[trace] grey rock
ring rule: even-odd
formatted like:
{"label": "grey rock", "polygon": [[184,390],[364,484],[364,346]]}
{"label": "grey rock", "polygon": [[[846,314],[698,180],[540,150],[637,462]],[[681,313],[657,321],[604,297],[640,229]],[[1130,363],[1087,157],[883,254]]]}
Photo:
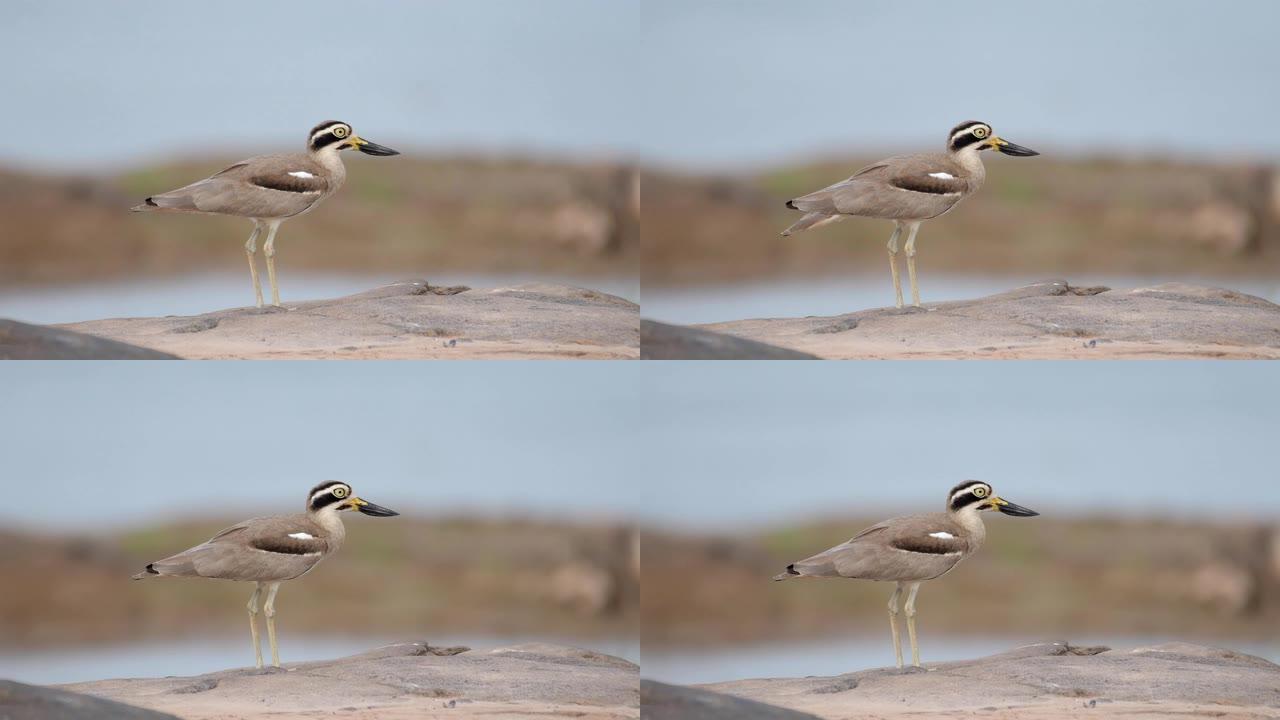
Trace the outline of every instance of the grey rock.
{"label": "grey rock", "polygon": [[645,720],[817,720],[816,716],[777,707],[754,701],[697,688],[669,685],[643,679],[641,683],[641,718]]}
{"label": "grey rock", "polygon": [[197,316],[111,319],[74,323],[61,328],[176,354],[186,358],[578,358],[634,358],[639,356],[639,307],[627,300],[587,289],[535,283],[488,289],[433,286],[422,280],[407,280],[342,298],[286,304],[283,308],[234,308]]}
{"label": "grey rock", "polygon": [[817,359],[814,355],[737,337],[732,335],[695,328],[670,325],[648,320],[641,320],[641,358],[656,360],[766,360]]}
{"label": "grey rock", "polygon": [[526,644],[483,651],[429,646],[425,643],[405,643],[378,648],[361,654],[335,660],[294,664],[269,672],[248,668],[229,670],[193,677],[106,680],[63,686],[70,690],[161,709],[185,716],[238,715],[246,708],[254,708],[254,715],[325,713],[347,706],[404,708],[439,709],[446,700],[456,699],[458,711],[481,715],[496,703],[542,715],[548,707],[589,707],[601,717],[622,717],[639,707],[639,668],[626,660],[582,649],[543,644]]}
{"label": "grey rock", "polygon": [[[1180,643],[1128,650],[1112,650],[1102,647],[1078,647],[1062,642],[1029,645],[984,658],[956,662],[928,664],[928,672],[911,672],[890,668],[873,669],[842,676],[746,680],[706,685],[706,689],[822,715],[837,705],[845,709],[895,707],[903,714],[936,712],[943,710],[981,710],[995,702],[1002,707],[1060,707],[1068,698],[1077,708],[1095,699],[1091,706],[1124,704],[1127,712],[1135,705],[1161,704],[1164,713],[1180,713],[1181,707],[1280,708],[1280,666],[1259,658],[1228,650]],[[832,684],[854,681],[857,686],[834,695],[826,691]]]}
{"label": "grey rock", "polygon": [[28,685],[6,680],[0,680],[0,717],[4,720],[178,720],[175,716],[89,695],[59,689]]}
{"label": "grey rock", "polygon": [[0,360],[52,360],[75,359],[98,360],[148,359],[179,359],[174,355],[85,333],[0,319]]}
{"label": "grey rock", "polygon": [[1125,291],[1099,287],[1080,288],[1058,279],[974,300],[925,304],[924,308],[878,308],[832,317],[740,320],[697,327],[828,358],[1080,358],[1131,357],[1280,358],[1280,304],[1229,290],[1172,283]]}

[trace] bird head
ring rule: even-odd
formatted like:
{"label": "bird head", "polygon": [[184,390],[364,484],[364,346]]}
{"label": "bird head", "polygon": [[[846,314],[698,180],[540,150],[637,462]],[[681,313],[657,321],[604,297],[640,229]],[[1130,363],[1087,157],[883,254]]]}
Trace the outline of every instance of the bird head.
{"label": "bird head", "polygon": [[1010,142],[995,135],[990,125],[979,121],[967,121],[954,127],[949,134],[948,145],[949,152],[954,153],[965,151],[979,151],[987,149],[995,149],[1001,153],[1013,156],[1036,156],[1038,152]]}
{"label": "bird head", "polygon": [[308,498],[308,511],[312,513],[327,512],[338,512],[348,510],[356,510],[364,514],[377,517],[395,516],[400,513],[375,504],[353,495],[351,485],[338,481],[328,481],[318,485],[310,491]]}
{"label": "bird head", "polygon": [[961,483],[951,490],[948,497],[948,510],[953,513],[965,511],[977,511],[996,510],[1007,515],[1021,517],[1037,516],[1039,513],[1028,508],[1010,502],[994,494],[992,487],[985,482],[970,480]]}
{"label": "bird head", "polygon": [[308,148],[311,153],[332,152],[353,148],[367,154],[378,156],[386,156],[397,155],[398,151],[364,139],[356,135],[349,124],[339,121],[326,121],[314,127],[309,134]]}

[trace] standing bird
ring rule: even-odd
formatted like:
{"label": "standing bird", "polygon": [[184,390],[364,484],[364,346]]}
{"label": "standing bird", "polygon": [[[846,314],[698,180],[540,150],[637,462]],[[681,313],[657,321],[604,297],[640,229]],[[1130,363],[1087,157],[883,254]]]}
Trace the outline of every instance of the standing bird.
{"label": "standing bird", "polygon": [[347,173],[339,154],[342,149],[354,148],[366,154],[378,156],[396,156],[399,152],[356,136],[348,123],[327,120],[310,130],[306,152],[256,156],[239,162],[207,178],[178,189],[149,197],[132,211],[165,211],[227,215],[249,218],[255,226],[245,245],[258,308],[264,306],[256,264],[256,244],[264,226],[269,230],[264,246],[273,305],[280,305],[274,262],[276,230],[283,221],[309,211],[341,187]]}
{"label": "standing bird", "polygon": [[985,527],[979,513],[986,510],[997,510],[1008,515],[1022,517],[1035,516],[1039,513],[997,497],[988,483],[970,480],[959,484],[949,492],[946,512],[910,515],[889,519],[864,530],[848,541],[809,558],[787,566],[786,571],[774,577],[775,581],[809,577],[863,579],[898,583],[888,605],[897,668],[904,667],[896,621],[899,599],[905,586],[910,586],[905,608],[913,665],[920,666],[915,623],[915,598],[921,583],[944,575],[966,557],[978,550],[985,538]]}
{"label": "standing bird", "polygon": [[180,553],[147,565],[144,571],[133,576],[134,581],[155,577],[198,577],[256,582],[256,586],[248,604],[256,667],[261,668],[263,663],[256,620],[260,595],[266,590],[264,609],[273,666],[280,667],[274,621],[274,599],[281,583],[302,576],[340,548],[345,537],[345,529],[339,513],[345,510],[357,510],[364,514],[377,517],[395,516],[399,513],[354,496],[348,483],[329,481],[318,485],[309,492],[305,513],[254,518],[224,529],[205,542]]}
{"label": "standing bird", "polygon": [[894,220],[895,229],[887,244],[896,298],[896,307],[903,307],[903,297],[896,260],[899,238],[904,227],[909,230],[905,248],[914,307],[920,306],[915,263],[915,239],[920,223],[944,214],[981,187],[985,178],[985,170],[979,152],[991,148],[1010,156],[1034,156],[1040,153],[996,137],[988,123],[969,121],[956,126],[948,135],[947,152],[914,154],[891,157],[863,168],[846,180],[787,202],[786,207],[805,212],[801,219],[782,232],[783,236],[840,220],[849,215]]}

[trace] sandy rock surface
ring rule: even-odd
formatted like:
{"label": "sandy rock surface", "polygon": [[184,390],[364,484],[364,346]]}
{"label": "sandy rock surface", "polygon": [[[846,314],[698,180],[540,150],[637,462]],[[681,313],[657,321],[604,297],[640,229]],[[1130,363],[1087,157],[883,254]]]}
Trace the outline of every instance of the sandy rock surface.
{"label": "sandy rock surface", "polygon": [[286,720],[321,717],[391,720],[418,718],[486,718],[502,720],[529,717],[610,720],[639,717],[639,667],[622,659],[576,648],[534,643],[487,650],[443,649],[408,642],[337,660],[294,664],[280,668],[228,670],[195,677],[108,680],[67,685],[66,689],[177,715],[187,720],[236,718]]}
{"label": "sandy rock surface", "polygon": [[981,659],[947,663],[926,663],[926,669],[877,669],[830,677],[755,679],[706,685],[707,689],[832,719],[860,717],[901,718],[1011,718],[1028,719],[1067,718],[1280,718],[1280,667],[1263,659],[1222,649],[1179,643],[1132,649],[1078,648],[1063,642],[1031,645]]}
{"label": "sandy rock surface", "polygon": [[284,304],[284,308],[237,308],[188,317],[129,318],[88,321],[58,327],[193,359],[298,359],[302,358],[365,359],[587,358],[592,359],[638,358],[639,354],[639,306],[624,299],[591,290],[538,283],[490,289],[429,286],[425,280],[400,282],[339,299]]}
{"label": "sandy rock surface", "polygon": [[697,327],[833,359],[962,358],[1063,358],[1084,359],[1153,358],[1280,358],[1280,306],[1256,297],[1227,290],[1173,283],[1138,289],[1076,288],[1061,280],[1040,283],[976,300],[925,304],[925,308],[880,308],[831,317],[744,320],[703,325]]}

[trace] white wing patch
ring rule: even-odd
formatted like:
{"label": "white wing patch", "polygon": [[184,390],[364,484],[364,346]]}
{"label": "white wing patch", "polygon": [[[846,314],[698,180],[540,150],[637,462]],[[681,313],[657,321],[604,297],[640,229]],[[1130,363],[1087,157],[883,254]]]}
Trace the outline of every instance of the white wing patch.
{"label": "white wing patch", "polygon": [[934,172],[929,174],[929,176],[934,178],[946,180],[952,180],[956,178],[952,175],[945,172]]}
{"label": "white wing patch", "polygon": [[311,540],[315,538],[311,535],[304,532],[297,532],[295,533],[290,533],[288,536],[291,538],[301,540]]}
{"label": "white wing patch", "polygon": [[947,532],[943,531],[939,531],[937,532],[929,533],[929,536],[935,538],[947,540],[954,539],[955,536]]}
{"label": "white wing patch", "polygon": [[290,171],[288,175],[304,179],[310,179],[316,176],[306,171]]}

